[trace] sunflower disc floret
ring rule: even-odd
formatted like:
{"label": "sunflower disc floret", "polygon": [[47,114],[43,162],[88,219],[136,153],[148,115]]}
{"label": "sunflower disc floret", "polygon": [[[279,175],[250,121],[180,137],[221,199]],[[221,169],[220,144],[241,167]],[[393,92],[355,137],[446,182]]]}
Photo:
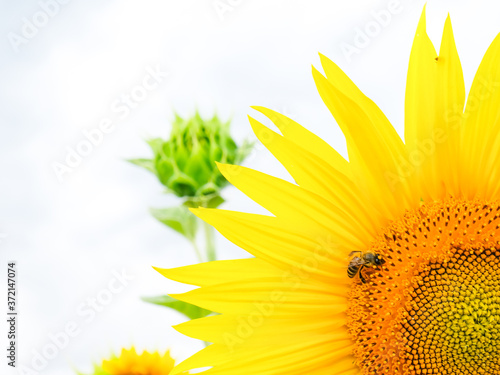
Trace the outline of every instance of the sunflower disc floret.
{"label": "sunflower disc floret", "polygon": [[403,219],[393,223],[370,250],[382,254],[386,262],[378,269],[366,269],[366,283],[358,282],[351,290],[348,327],[357,344],[355,351],[360,366],[366,374],[381,374],[385,373],[461,375],[472,374],[500,374],[500,241],[497,235],[500,230],[500,205],[496,203],[472,202],[451,199],[446,202],[425,204],[417,211],[407,213]]}

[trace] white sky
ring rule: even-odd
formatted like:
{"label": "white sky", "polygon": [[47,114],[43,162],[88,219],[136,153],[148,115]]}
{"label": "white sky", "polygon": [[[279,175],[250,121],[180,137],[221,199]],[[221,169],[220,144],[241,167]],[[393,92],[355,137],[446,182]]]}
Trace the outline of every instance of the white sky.
{"label": "white sky", "polygon": [[[1,242],[0,280],[5,280],[7,259],[18,261],[19,312],[19,363],[30,367],[35,351],[41,352],[50,342],[49,335],[63,330],[67,322],[74,321],[82,331],[46,365],[41,374],[73,374],[73,369],[90,370],[91,363],[124,346],[163,350],[170,347],[180,360],[200,349],[200,344],[175,332],[170,326],[184,321],[179,314],[140,302],[140,296],[185,290],[184,286],[165,280],[149,266],[173,267],[196,262],[188,243],[149,216],[147,207],[165,207],[176,204],[176,199],[162,194],[162,187],[152,176],[122,160],[150,156],[144,137],[167,135],[174,108],[182,115],[190,115],[196,107],[207,116],[216,110],[225,118],[233,117],[233,135],[238,140],[252,137],[246,118],[251,105],[263,105],[286,113],[320,135],[345,154],[344,139],[315,90],[310,65],[319,66],[318,50],[338,63],[365,92],[379,104],[402,135],[405,79],[410,47],[424,1],[399,0],[398,11],[375,34],[349,61],[341,50],[342,43],[353,45],[357,30],[373,26],[376,15],[394,5],[394,1],[279,0],[164,1],[154,0],[66,1],[26,43],[13,48],[12,33],[21,35],[25,20],[44,23],[41,5],[51,0],[17,2],[2,0],[0,51],[0,115],[1,133],[0,232],[7,235]],[[468,87],[483,54],[500,29],[500,7],[496,1],[429,0],[427,8],[429,34],[438,46],[446,14],[450,12]],[[64,162],[68,151],[84,139],[82,131],[97,128],[103,119],[113,120],[114,128],[60,183],[51,167],[54,162]],[[135,277],[90,323],[77,313],[78,306],[108,287],[114,271],[123,270]],[[282,167],[259,145],[245,165],[288,179]],[[255,212],[263,211],[237,191],[229,187],[224,194],[228,201],[226,208]],[[111,105],[132,91],[147,93],[143,101],[123,117]],[[144,92],[138,88],[150,69],[168,73],[155,88]],[[217,240],[221,258],[240,258],[248,255],[219,236]],[[220,17],[213,4],[234,4]],[[1,323],[0,346],[7,346],[6,325]],[[5,285],[0,286],[0,301],[6,301]],[[4,358],[0,363],[4,374]]]}

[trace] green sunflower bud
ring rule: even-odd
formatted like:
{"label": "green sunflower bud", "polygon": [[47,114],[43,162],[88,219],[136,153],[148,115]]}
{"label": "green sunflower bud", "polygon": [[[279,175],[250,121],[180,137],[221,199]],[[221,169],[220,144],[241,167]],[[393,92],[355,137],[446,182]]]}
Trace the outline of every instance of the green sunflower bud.
{"label": "green sunflower bud", "polygon": [[154,154],[154,159],[136,159],[130,161],[155,173],[161,183],[177,196],[186,198],[192,202],[206,201],[220,195],[220,190],[227,184],[227,180],[222,176],[216,166],[215,162],[234,164],[240,164],[249,153],[251,146],[246,142],[239,148],[229,133],[229,122],[223,122],[216,116],[208,120],[203,119],[197,112],[192,118],[184,119],[177,115],[173,123],[170,138],[165,140],[159,138],[153,139],[148,142]]}

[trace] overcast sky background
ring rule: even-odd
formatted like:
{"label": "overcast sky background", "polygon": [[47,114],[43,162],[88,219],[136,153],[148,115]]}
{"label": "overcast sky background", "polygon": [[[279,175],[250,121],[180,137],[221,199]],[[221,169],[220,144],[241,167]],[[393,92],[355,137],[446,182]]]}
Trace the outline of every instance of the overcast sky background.
{"label": "overcast sky background", "polygon": [[[377,102],[402,135],[405,79],[411,45],[424,0],[401,1],[253,0],[189,1],[73,0],[44,11],[42,5],[52,1],[0,1],[0,94],[1,154],[0,205],[1,260],[0,311],[6,311],[6,270],[9,259],[18,262],[18,364],[31,368],[33,359],[51,344],[50,336],[65,330],[68,324],[76,325],[78,334],[42,366],[41,374],[73,374],[75,369],[90,371],[92,363],[125,346],[135,345],[141,349],[170,349],[181,360],[203,347],[199,342],[182,336],[169,327],[184,320],[180,314],[141,302],[139,297],[186,290],[185,286],[163,279],[150,266],[173,267],[197,262],[187,241],[150,217],[148,207],[166,207],[176,204],[152,175],[127,163],[123,159],[150,156],[144,138],[168,135],[174,110],[187,117],[197,108],[207,117],[216,111],[224,118],[233,118],[232,133],[237,140],[254,139],[246,118],[251,105],[261,105],[284,112],[327,140],[345,155],[345,140],[316,91],[311,74],[311,64],[319,67],[318,51],[337,62],[365,93]],[[468,88],[483,54],[500,29],[500,5],[494,1],[429,0],[427,5],[428,33],[438,49],[446,14],[450,13]],[[68,152],[86,138],[81,131],[95,129],[108,118],[114,127],[75,168],[58,179],[52,165],[65,162]],[[134,277],[94,318],[82,314],[86,301],[106,289],[117,271]],[[131,112],[117,111],[117,100],[137,89],[152,70],[157,72],[157,83]],[[262,146],[257,146],[245,165],[288,179],[286,172]],[[264,212],[232,187],[225,189],[226,208],[254,212]],[[219,236],[217,240],[220,259],[242,258],[249,255]],[[372,34],[361,48],[356,47],[356,35],[368,29]],[[0,329],[0,348],[7,347],[5,312]],[[348,45],[359,49],[348,57],[343,49]],[[1,373],[7,368],[4,353],[0,362]],[[40,24],[30,29],[26,22]],[[24,373],[11,370],[7,374]]]}

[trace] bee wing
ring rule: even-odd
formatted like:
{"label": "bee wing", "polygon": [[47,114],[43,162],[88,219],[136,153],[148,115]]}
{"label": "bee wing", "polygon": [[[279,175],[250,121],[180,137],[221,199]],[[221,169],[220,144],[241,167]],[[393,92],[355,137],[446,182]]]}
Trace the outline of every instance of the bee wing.
{"label": "bee wing", "polygon": [[355,256],[357,257],[352,258],[350,263],[349,266],[360,266],[364,264],[365,263],[363,259],[359,257]]}

